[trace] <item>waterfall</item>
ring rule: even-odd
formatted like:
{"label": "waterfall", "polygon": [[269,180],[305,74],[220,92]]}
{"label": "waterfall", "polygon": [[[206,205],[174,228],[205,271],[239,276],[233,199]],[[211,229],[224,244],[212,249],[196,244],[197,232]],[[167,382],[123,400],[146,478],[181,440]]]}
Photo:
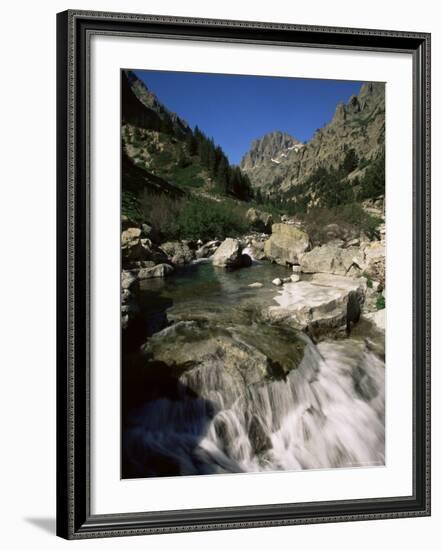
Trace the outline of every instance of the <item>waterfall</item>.
{"label": "waterfall", "polygon": [[384,464],[384,362],[370,351],[362,340],[325,341],[316,346],[306,336],[302,336],[306,342],[304,356],[298,367],[290,371],[285,378],[268,380],[264,383],[246,385],[238,375],[219,362],[209,365],[196,366],[179,376],[177,399],[157,399],[149,402],[132,415],[130,425],[125,434],[123,451],[133,470],[143,475],[178,475],[349,467]]}

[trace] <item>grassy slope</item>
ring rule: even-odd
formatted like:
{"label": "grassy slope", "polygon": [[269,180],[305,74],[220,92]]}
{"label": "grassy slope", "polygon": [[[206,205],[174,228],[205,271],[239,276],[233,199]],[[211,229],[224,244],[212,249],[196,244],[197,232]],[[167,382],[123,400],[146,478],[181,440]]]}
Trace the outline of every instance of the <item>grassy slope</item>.
{"label": "grassy slope", "polygon": [[137,222],[146,222],[153,226],[162,239],[199,239],[224,238],[228,236],[236,236],[248,230],[245,214],[250,205],[222,195],[209,177],[206,170],[202,167],[197,155],[189,156],[186,151],[184,143],[161,133],[125,126],[123,130],[122,185],[122,214]]}
{"label": "grassy slope", "polygon": [[174,137],[155,131],[138,128],[131,125],[124,125],[122,129],[123,145],[124,152],[133,162],[136,166],[156,175],[179,187],[204,187],[210,185],[210,180],[206,171],[202,165],[197,155],[191,156],[187,152],[185,143]]}

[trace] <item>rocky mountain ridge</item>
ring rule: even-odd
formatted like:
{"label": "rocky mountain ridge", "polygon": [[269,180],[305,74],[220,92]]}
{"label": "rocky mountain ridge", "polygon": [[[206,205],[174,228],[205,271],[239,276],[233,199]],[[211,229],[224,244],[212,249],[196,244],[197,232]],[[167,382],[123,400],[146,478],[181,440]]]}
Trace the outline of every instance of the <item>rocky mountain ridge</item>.
{"label": "rocky mountain ridge", "polygon": [[350,149],[354,151],[357,164],[348,179],[352,181],[356,176],[362,177],[366,167],[383,153],[385,141],[385,85],[381,83],[363,83],[358,95],[352,95],[346,104],[341,103],[337,105],[334,116],[330,122],[322,128],[317,130],[311,140],[304,145],[293,138],[292,146],[288,146],[291,136],[279,132],[280,138],[275,141],[273,133],[253,142],[251,149],[242,159],[241,168],[247,173],[254,189],[271,197],[277,194],[292,195],[319,169],[338,169]]}
{"label": "rocky mountain ridge", "polygon": [[122,112],[123,123],[129,123],[141,128],[160,131],[167,131],[184,135],[191,132],[188,123],[173,112],[168,110],[158,99],[154,93],[139,79],[133,71],[129,70],[123,70],[122,81],[122,103],[123,107]]}
{"label": "rocky mountain ridge", "polygon": [[253,141],[250,149],[242,159],[240,166],[242,170],[255,170],[263,164],[270,162],[278,164],[288,155],[289,151],[295,150],[296,151],[300,150],[304,145],[303,143],[287,133],[279,131],[275,131],[264,135],[262,138]]}

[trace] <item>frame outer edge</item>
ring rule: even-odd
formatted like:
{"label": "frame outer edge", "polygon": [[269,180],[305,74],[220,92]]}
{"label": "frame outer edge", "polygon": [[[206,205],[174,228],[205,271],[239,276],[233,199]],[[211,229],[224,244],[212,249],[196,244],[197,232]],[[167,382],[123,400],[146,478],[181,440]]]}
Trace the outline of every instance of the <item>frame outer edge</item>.
{"label": "frame outer edge", "polygon": [[424,40],[430,36],[430,33],[423,32],[401,31],[385,29],[375,29],[355,27],[354,28],[330,26],[287,23],[250,20],[231,20],[195,17],[183,16],[169,16],[165,15],[132,13],[100,11],[70,9],[66,10],[69,15],[79,19],[83,18],[113,20],[116,22],[121,21],[129,21],[149,23],[180,24],[184,26],[191,24],[205,26],[211,26],[215,28],[220,26],[255,29],[272,30],[302,31],[314,33],[322,32],[327,33],[362,35],[366,36],[371,35],[381,37],[406,37]]}
{"label": "frame outer edge", "polygon": [[423,157],[424,167],[424,190],[425,212],[424,228],[425,234],[425,250],[424,254],[425,282],[426,286],[425,293],[425,350],[425,410],[426,430],[425,434],[426,452],[426,504],[425,502],[427,515],[431,516],[431,34],[427,33],[424,38],[425,54],[424,62],[425,66],[424,83],[425,118],[425,132],[424,141],[425,149]]}
{"label": "frame outer edge", "polygon": [[[430,332],[430,39],[430,34],[395,31],[385,31],[258,22],[201,19],[167,16],[127,14],[78,10],[69,10],[57,14],[57,87],[57,272],[57,535],[69,539],[75,539],[239,528],[370,520],[424,516],[430,514]],[[257,29],[304,31],[315,33],[339,33],[364,36],[410,38],[421,41],[422,55],[419,75],[422,87],[421,131],[424,135],[420,147],[422,168],[420,180],[423,206],[421,229],[424,233],[422,270],[424,289],[425,317],[422,321],[425,336],[423,360],[425,399],[423,415],[425,446],[424,482],[425,500],[423,509],[383,512],[334,515],[329,513],[289,519],[215,520],[175,526],[159,525],[143,526],[124,524],[119,513],[114,515],[114,521],[101,523],[93,516],[85,518],[84,513],[89,507],[80,501],[75,492],[75,454],[76,399],[75,384],[75,368],[83,365],[83,358],[75,358],[76,324],[75,311],[75,297],[78,292],[75,281],[75,252],[76,214],[75,210],[76,148],[76,99],[80,91],[76,89],[76,21],[85,18],[113,21],[135,21],[147,23],[182,24],[184,29],[187,24]],[[413,188],[420,182],[414,181]]]}
{"label": "frame outer edge", "polygon": [[67,39],[68,19],[66,12],[57,14],[57,158],[57,485],[56,489],[57,503],[56,534],[67,539],[68,533],[68,527],[69,501],[67,489],[68,451],[68,427],[67,422],[68,414],[67,391],[68,386],[67,357],[67,348],[69,336],[67,329],[67,312],[68,290],[66,277],[67,267],[67,192],[68,167],[67,160]]}

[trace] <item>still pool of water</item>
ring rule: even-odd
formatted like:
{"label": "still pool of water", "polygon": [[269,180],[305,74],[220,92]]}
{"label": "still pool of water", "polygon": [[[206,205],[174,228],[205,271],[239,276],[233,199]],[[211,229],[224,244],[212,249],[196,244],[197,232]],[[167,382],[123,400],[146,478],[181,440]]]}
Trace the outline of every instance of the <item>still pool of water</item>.
{"label": "still pool of water", "polygon": [[[191,301],[195,299],[208,300],[223,303],[236,303],[239,299],[252,297],[259,293],[264,295],[275,294],[276,287],[272,283],[272,279],[290,276],[291,272],[289,268],[269,263],[254,263],[251,267],[234,270],[227,270],[223,268],[214,267],[210,261],[194,263],[176,270],[174,274],[164,279],[150,279],[142,281],[140,290],[158,293],[174,301]],[[255,283],[263,283],[263,288],[251,288],[247,285]]]}
{"label": "still pool of water", "polygon": [[[277,288],[272,284],[272,280],[278,277],[282,278],[290,276],[291,272],[288,268],[274,264],[266,263],[254,263],[251,267],[235,270],[214,267],[210,262],[198,262],[179,269],[166,279],[151,279],[141,282],[141,290],[140,303],[145,314],[152,315],[167,311],[167,317],[172,320],[181,319],[193,316],[199,314],[214,315],[218,314],[222,316],[235,315],[244,306],[264,307],[272,304]],[[261,288],[252,288],[248,286],[256,282],[264,284]]]}

